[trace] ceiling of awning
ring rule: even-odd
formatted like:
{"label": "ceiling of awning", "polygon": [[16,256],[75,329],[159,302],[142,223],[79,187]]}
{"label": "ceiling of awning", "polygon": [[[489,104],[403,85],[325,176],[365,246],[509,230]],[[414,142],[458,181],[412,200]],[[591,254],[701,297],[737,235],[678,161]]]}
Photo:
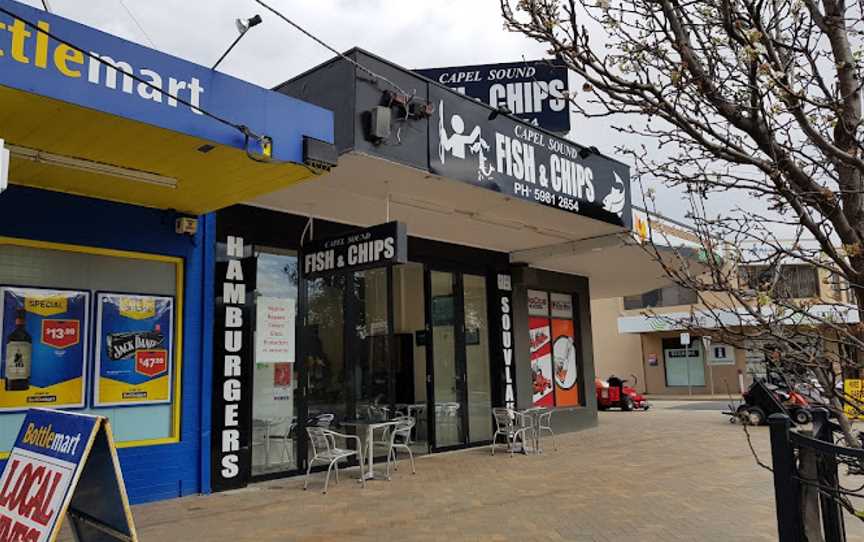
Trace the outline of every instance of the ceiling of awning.
{"label": "ceiling of awning", "polygon": [[[538,251],[528,263],[534,267],[589,277],[592,298],[600,298],[639,293],[668,284],[659,265],[639,246],[625,244],[622,239],[630,237],[630,232],[618,226],[525,201],[460,182],[434,176],[427,172],[357,153],[341,155],[338,168],[312,183],[303,183],[255,198],[249,203],[272,209],[365,227],[390,220],[399,220],[408,224],[408,235],[508,253],[512,255],[534,250]],[[559,248],[575,243],[581,247],[568,253]],[[540,254],[546,247],[556,247],[551,254]]]}
{"label": "ceiling of awning", "polygon": [[211,142],[164,129],[6,87],[0,87],[0,137],[8,145],[58,156],[153,174],[176,180],[176,188],[26,159],[13,152],[9,177],[10,183],[128,203],[195,214],[208,212],[264,194],[314,176],[310,170],[301,164],[286,163],[266,164],[251,160],[242,150],[218,145],[205,154],[197,149]]}

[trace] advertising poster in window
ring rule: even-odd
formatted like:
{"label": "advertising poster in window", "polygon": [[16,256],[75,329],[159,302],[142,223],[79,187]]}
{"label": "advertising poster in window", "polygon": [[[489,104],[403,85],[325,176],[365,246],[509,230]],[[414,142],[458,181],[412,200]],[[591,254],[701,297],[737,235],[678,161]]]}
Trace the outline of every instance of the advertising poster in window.
{"label": "advertising poster in window", "polygon": [[88,292],[36,288],[0,287],[2,293],[0,315],[0,361],[0,375],[2,382],[0,389],[0,411],[22,410],[34,407],[67,408],[83,407],[85,402],[85,371],[87,356],[89,297]]}
{"label": "advertising poster in window", "polygon": [[551,323],[553,341],[552,345],[555,391],[555,402],[558,407],[579,406],[578,369],[574,336],[574,329],[573,320],[569,320],[554,318]]}
{"label": "advertising poster in window", "polygon": [[174,301],[172,297],[108,293],[98,293],[97,298],[97,312],[96,335],[97,342],[95,372],[97,380],[94,390],[94,406],[115,406],[166,403],[171,401],[174,348]]}
{"label": "advertising poster in window", "polygon": [[255,359],[256,363],[293,363],[295,359],[295,300],[275,297],[268,297],[262,296],[257,299],[256,304],[257,317],[256,324],[257,328],[255,333],[256,345]]}
{"label": "advertising poster in window", "polygon": [[551,332],[548,317],[529,317],[531,367],[532,373],[533,405],[550,407],[554,406],[552,359]]}

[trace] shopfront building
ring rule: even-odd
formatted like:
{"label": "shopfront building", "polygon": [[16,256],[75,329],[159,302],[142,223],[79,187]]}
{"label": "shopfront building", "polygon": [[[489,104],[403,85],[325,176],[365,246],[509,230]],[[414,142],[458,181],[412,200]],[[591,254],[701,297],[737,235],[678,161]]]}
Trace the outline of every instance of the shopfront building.
{"label": "shopfront building", "polygon": [[[58,408],[108,417],[118,446],[124,479],[132,502],[143,502],[209,491],[209,442],[215,233],[206,213],[313,175],[303,164],[303,136],[332,141],[332,115],[324,110],[9,0],[0,0],[0,44],[0,141],[11,155],[8,186],[0,195],[0,468],[30,407]],[[257,152],[231,122],[272,139],[274,164],[251,161],[246,152]]]}
{"label": "shopfront building", "polygon": [[662,273],[631,239],[629,169],[619,162],[526,124],[363,51],[355,49],[347,55],[365,68],[337,58],[278,87],[279,91],[333,110],[339,167],[315,181],[276,191],[215,213],[216,244],[212,472],[214,490],[238,488],[252,481],[304,472],[309,451],[304,428],[313,424],[350,432],[353,420],[381,420],[408,414],[416,419],[415,453],[428,453],[490,443],[493,431],[492,407],[554,407],[555,431],[573,431],[597,424],[589,300],[593,294],[607,295],[623,282],[636,281],[635,289],[663,284]]}

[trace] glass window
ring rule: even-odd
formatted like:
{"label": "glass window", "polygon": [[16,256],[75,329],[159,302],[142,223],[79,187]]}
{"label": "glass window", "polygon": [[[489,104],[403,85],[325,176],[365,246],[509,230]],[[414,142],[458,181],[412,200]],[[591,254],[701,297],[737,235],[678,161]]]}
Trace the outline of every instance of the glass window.
{"label": "glass window", "polygon": [[762,290],[771,289],[776,296],[788,298],[804,298],[817,297],[819,293],[819,285],[817,269],[810,265],[782,265],[779,270],[779,275],[776,267],[764,266],[742,266],[740,271],[741,281],[749,288],[756,290]]}
{"label": "glass window", "polygon": [[296,397],[297,381],[295,367],[295,324],[297,315],[298,285],[297,256],[293,253],[258,252],[257,259],[255,306],[255,335],[252,413],[253,417],[252,470],[253,475],[258,475],[297,468],[296,453]]}
{"label": "glass window", "polygon": [[488,314],[485,276],[464,275],[463,279],[467,376],[469,425],[469,442],[492,440],[492,425],[490,414],[492,405],[491,396]]}
{"label": "glass window", "polygon": [[696,292],[678,285],[675,285],[650,291],[641,295],[629,296],[624,296],[624,308],[628,310],[635,310],[649,308],[665,307],[696,304],[698,300]]}
{"label": "glass window", "polygon": [[357,418],[380,421],[390,418],[390,399],[388,313],[387,303],[388,295],[387,269],[377,268],[350,274],[351,288],[348,293],[352,298],[355,308],[354,336],[349,343],[351,347],[350,357],[353,362],[353,395],[356,399]]}
{"label": "glass window", "polygon": [[308,411],[310,419],[315,419],[317,425],[325,426],[345,418],[347,405],[347,381],[344,360],[344,328],[345,322],[343,306],[345,275],[340,273],[307,281],[307,312],[304,333],[301,339],[308,385],[307,398]]}
{"label": "glass window", "polygon": [[553,293],[528,290],[530,348],[533,394],[533,404],[537,406],[552,407],[570,407],[580,405],[579,374],[581,363],[577,352],[576,331],[574,316],[574,295],[565,293]]}
{"label": "glass window", "polygon": [[[125,292],[174,298],[174,315],[182,314],[178,306],[182,301],[182,293],[177,288],[183,268],[183,259],[132,253],[113,255],[96,254],[89,252],[87,247],[64,247],[60,245],[55,249],[41,248],[9,243],[0,245],[0,285],[56,289],[70,289],[89,292],[92,309],[97,291]],[[170,403],[132,406],[89,408],[77,410],[107,417],[110,421],[116,442],[133,442],[179,438],[179,425],[180,395],[172,392]],[[0,452],[9,450],[17,435],[18,429],[24,417],[24,412],[0,413]],[[179,379],[181,372],[182,357],[174,354],[174,378]],[[174,337],[182,331],[182,320],[173,317]],[[38,356],[34,347],[31,368],[46,361]],[[91,361],[93,356],[88,353],[86,364],[87,375],[92,373]],[[45,339],[33,333],[34,343]],[[80,335],[89,343],[93,335],[83,337],[84,329]],[[0,385],[0,394],[4,393],[4,386]],[[51,407],[50,402],[39,406]],[[90,405],[89,397],[83,401]]]}

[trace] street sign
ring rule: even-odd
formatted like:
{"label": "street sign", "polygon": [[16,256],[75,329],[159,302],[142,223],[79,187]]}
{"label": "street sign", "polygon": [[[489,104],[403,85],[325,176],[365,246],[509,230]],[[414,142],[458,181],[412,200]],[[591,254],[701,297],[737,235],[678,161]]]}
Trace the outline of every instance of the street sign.
{"label": "street sign", "polygon": [[78,542],[100,542],[108,540],[138,541],[112,435],[107,418],[45,409],[31,409],[27,413],[0,479],[0,541],[52,542],[57,539],[64,516],[68,518],[73,537]]}
{"label": "street sign", "polygon": [[689,346],[691,343],[691,338],[689,333],[685,332],[684,332],[680,334],[680,343],[684,346]]}

